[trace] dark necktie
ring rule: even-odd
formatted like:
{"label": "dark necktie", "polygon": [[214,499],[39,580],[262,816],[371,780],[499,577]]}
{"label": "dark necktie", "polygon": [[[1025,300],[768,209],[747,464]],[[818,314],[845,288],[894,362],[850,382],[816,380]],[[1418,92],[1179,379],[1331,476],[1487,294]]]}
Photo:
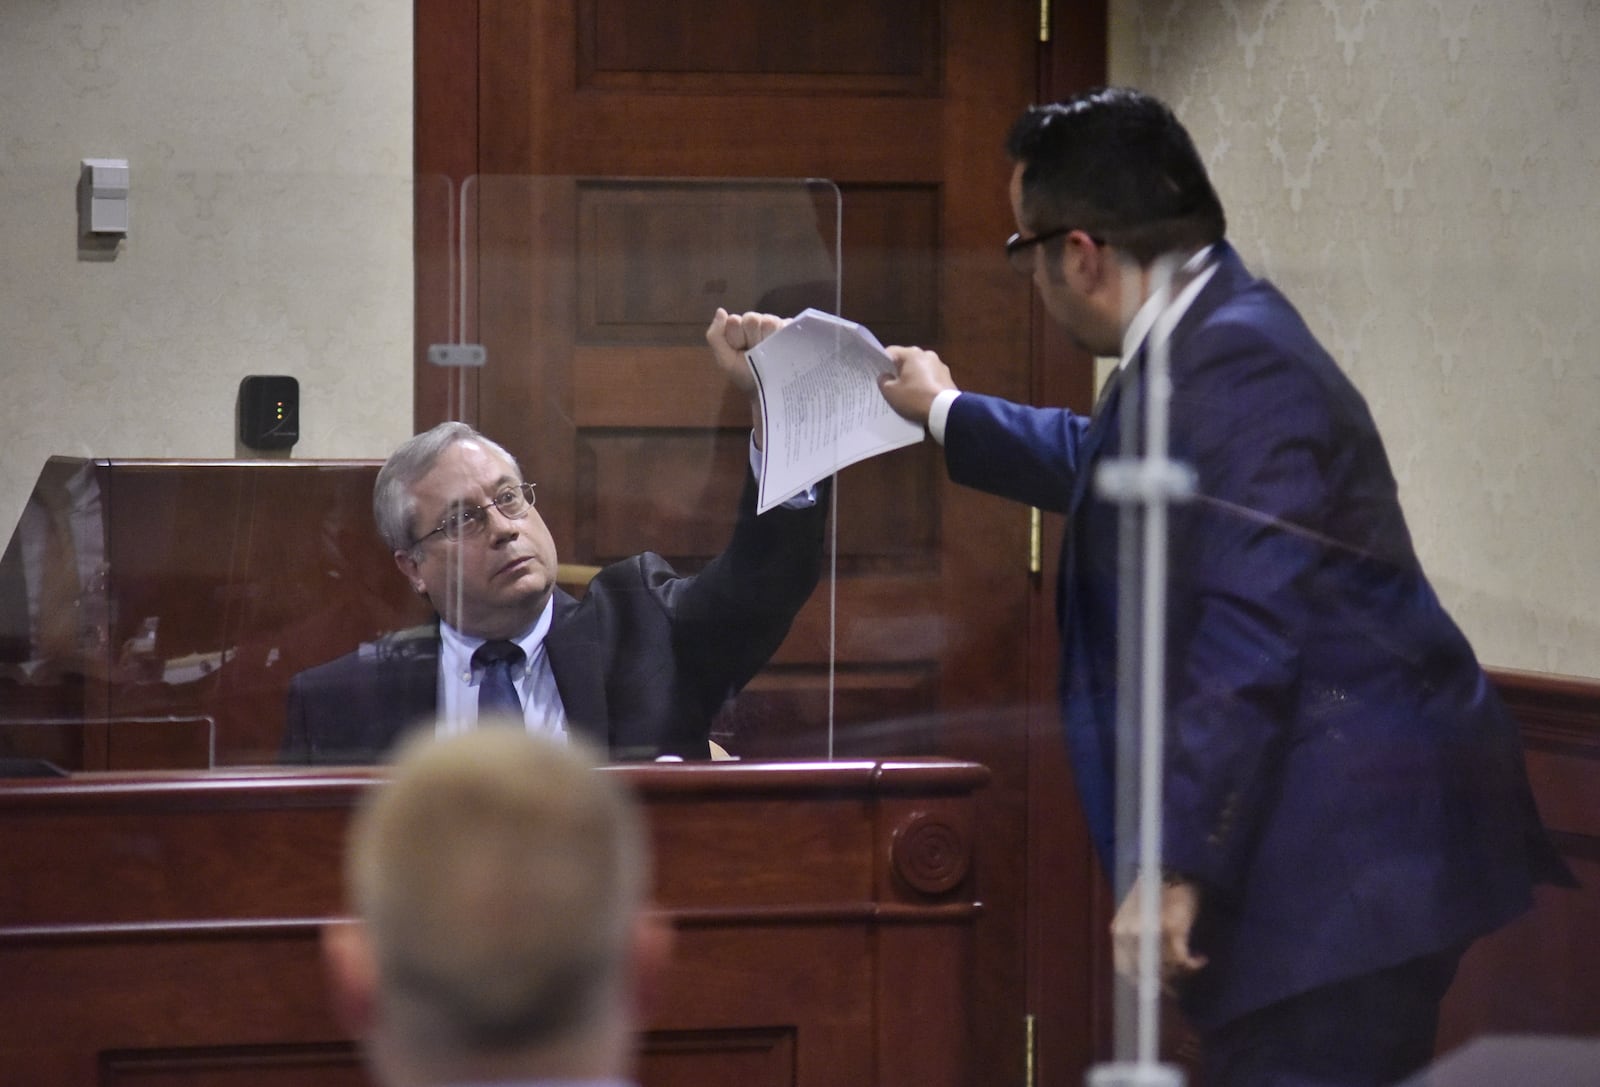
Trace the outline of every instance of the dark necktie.
{"label": "dark necktie", "polygon": [[525,655],[522,649],[514,642],[503,640],[487,641],[475,651],[472,658],[473,664],[482,669],[478,698],[478,715],[480,722],[495,717],[511,718],[520,721],[524,712],[512,676],[512,669],[521,664]]}

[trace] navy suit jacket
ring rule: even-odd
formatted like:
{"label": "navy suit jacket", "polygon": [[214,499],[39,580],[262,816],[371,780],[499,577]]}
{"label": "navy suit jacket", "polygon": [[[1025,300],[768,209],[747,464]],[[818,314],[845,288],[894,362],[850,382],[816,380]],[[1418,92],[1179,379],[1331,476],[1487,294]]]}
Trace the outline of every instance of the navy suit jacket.
{"label": "navy suit jacket", "polygon": [[[1182,994],[1189,1016],[1202,1030],[1306,989],[1466,942],[1528,908],[1534,879],[1571,880],[1543,832],[1523,767],[1519,736],[1461,632],[1440,605],[1415,556],[1383,445],[1364,401],[1280,293],[1252,276],[1227,244],[1216,247],[1217,268],[1170,339],[1173,456],[1197,471],[1199,497],[1172,510],[1167,651],[1163,864],[1200,882],[1205,898],[1192,940],[1210,959]],[[1120,401],[1142,388],[1142,365],[1133,367],[1093,418],[964,393],[951,406],[944,435],[951,479],[1068,516],[1058,594],[1063,727],[1091,832],[1108,865],[1115,843],[1117,509],[1093,493],[1092,471],[1121,441]]]}
{"label": "navy suit jacket", "polygon": [[[545,649],[571,728],[620,759],[649,759],[664,754],[707,759],[711,721],[727,698],[738,692],[777,649],[820,577],[829,485],[820,486],[816,504],[806,509],[777,508],[757,517],[754,480],[747,478],[732,539],[726,549],[696,576],[680,577],[661,556],[648,552],[607,566],[594,577],[581,601],[558,588]],[[392,634],[291,679],[282,759],[287,762],[330,763],[374,762],[386,756],[404,733],[437,719],[438,621]]]}

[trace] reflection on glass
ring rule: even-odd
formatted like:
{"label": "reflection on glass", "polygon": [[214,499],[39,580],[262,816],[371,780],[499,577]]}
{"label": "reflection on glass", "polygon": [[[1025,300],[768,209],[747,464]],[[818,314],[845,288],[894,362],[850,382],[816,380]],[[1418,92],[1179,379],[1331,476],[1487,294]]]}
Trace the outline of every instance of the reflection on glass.
{"label": "reflection on glass", "polygon": [[[815,591],[831,504],[826,490],[756,519],[745,507],[754,448],[748,389],[720,373],[705,336],[717,310],[782,312],[839,306],[839,194],[828,182],[517,178],[472,178],[457,195],[442,179],[418,179],[419,220],[453,224],[449,254],[420,257],[419,281],[435,292],[417,306],[426,343],[482,345],[486,364],[440,371],[453,415],[471,404],[491,462],[482,479],[463,476],[456,449],[422,463],[398,494],[404,539],[372,524],[377,461],[167,461],[54,458],[45,468],[5,558],[3,625],[5,716],[15,721],[215,720],[201,764],[380,761],[413,723],[436,715],[470,725],[477,681],[469,652],[482,637],[550,635],[547,646],[530,645],[515,680],[528,710],[608,741],[619,758],[706,757],[713,720],[726,747],[766,716],[802,724],[808,756],[826,751],[828,629],[813,619],[787,645],[788,678],[752,687]],[[84,743],[70,752],[29,725],[10,738],[73,770],[161,765]],[[520,518],[491,506],[483,539],[428,531],[459,510],[488,506],[524,475],[540,497]],[[540,608],[507,627],[466,618],[472,607],[506,594],[505,581],[537,582]],[[538,576],[472,566],[469,551],[492,561],[511,527],[542,538]],[[170,768],[198,765],[174,740]]]}
{"label": "reflection on glass", "polygon": [[[0,711],[13,728],[0,743],[0,756],[46,758],[69,770],[179,768],[271,761],[281,743],[287,677],[383,631],[418,621],[423,612],[391,571],[391,562],[369,526],[373,464],[358,462],[107,460],[50,459],[0,564],[3,640],[0,644]],[[80,727],[89,722],[125,737],[99,741]],[[170,747],[164,757],[150,736],[164,732]],[[47,722],[75,726],[46,734]],[[206,720],[203,738],[189,723]]]}

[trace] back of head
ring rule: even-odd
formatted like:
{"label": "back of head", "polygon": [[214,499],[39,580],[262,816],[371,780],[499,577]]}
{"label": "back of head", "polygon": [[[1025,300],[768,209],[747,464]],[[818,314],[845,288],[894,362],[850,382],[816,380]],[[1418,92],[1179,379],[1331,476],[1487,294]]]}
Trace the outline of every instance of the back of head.
{"label": "back of head", "polygon": [[1022,206],[1027,228],[1036,233],[1062,228],[1077,228],[1123,250],[1143,266],[1168,253],[1191,251],[1220,240],[1226,231],[1225,213],[1189,134],[1165,104],[1146,93],[1127,88],[1099,88],[1050,105],[1030,107],[1013,127],[1007,142],[1008,154],[1022,165]]}
{"label": "back of head", "polygon": [[426,739],[405,749],[387,786],[379,789],[353,825],[347,873],[356,911],[367,927],[376,967],[378,1012],[386,1033],[416,1059],[445,1067],[478,1057],[556,1047],[587,1035],[615,1004],[626,977],[632,931],[645,891],[647,865],[640,813],[617,779],[598,772],[588,750],[513,729],[485,729],[442,740]]}

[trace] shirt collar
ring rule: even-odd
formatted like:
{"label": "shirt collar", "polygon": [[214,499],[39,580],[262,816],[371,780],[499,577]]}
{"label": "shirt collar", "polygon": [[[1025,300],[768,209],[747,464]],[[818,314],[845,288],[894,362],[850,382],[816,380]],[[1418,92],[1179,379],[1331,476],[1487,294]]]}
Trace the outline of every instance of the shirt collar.
{"label": "shirt collar", "polygon": [[[464,634],[440,618],[441,651],[446,669],[452,673],[468,674],[471,670],[472,654],[489,639]],[[543,642],[551,627],[553,616],[554,593],[550,595],[539,616],[531,626],[522,633],[509,639],[519,645],[524,652],[523,670],[529,667],[542,649]]]}
{"label": "shirt collar", "polygon": [[1184,314],[1216,270],[1216,263],[1211,259],[1216,247],[1210,244],[1189,257],[1174,275],[1174,282],[1183,284],[1173,299],[1170,290],[1156,290],[1142,303],[1124,333],[1120,366],[1135,354],[1160,319],[1164,333],[1169,333]]}

